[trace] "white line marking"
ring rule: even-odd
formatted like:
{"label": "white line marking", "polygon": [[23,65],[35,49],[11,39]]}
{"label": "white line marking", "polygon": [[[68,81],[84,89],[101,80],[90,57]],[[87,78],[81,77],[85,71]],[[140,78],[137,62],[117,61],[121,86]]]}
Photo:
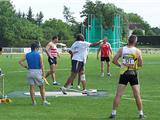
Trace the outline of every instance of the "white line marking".
{"label": "white line marking", "polygon": [[[135,99],[134,98],[124,97],[123,98],[123,99],[130,100],[134,100],[135,102]],[[142,99],[142,101],[153,102],[153,100]]]}
{"label": "white line marking", "polygon": [[[19,72],[20,73],[27,72],[27,70],[23,71],[24,70],[21,70],[17,71],[7,71],[7,73],[18,73]],[[57,71],[67,71],[71,69],[69,69],[65,68],[67,69],[57,69]],[[48,69],[44,71],[49,71],[49,69]]]}

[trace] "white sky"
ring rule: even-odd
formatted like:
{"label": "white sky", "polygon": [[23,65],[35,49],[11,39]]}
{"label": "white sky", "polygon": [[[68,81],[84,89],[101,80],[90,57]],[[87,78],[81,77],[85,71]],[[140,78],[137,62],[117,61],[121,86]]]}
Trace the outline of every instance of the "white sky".
{"label": "white sky", "polygon": [[[71,12],[74,12],[74,16],[76,17],[76,20],[80,22],[83,21],[83,18],[80,18],[80,11],[82,11],[82,8],[85,3],[85,0],[11,0],[17,11],[21,11],[27,13],[29,7],[30,5],[32,9],[34,14],[35,14],[40,11],[42,11],[44,15],[44,20],[51,18],[55,18],[64,20],[63,15],[63,7],[64,5],[70,8]],[[129,12],[137,13],[138,14],[153,27],[160,27],[160,0],[101,0],[102,2],[107,3],[107,2],[114,3],[116,6],[121,8],[125,10],[124,11],[128,13]],[[94,1],[96,0],[91,0]]]}

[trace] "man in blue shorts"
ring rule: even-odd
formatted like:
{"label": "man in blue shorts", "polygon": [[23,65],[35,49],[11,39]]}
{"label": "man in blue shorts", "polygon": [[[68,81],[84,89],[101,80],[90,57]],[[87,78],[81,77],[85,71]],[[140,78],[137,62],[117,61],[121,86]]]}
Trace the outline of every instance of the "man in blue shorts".
{"label": "man in blue shorts", "polygon": [[[35,105],[37,104],[35,98],[35,85],[38,85],[40,89],[40,93],[42,98],[43,103],[41,104],[45,105],[49,105],[50,104],[46,99],[45,94],[45,90],[44,81],[41,77],[45,75],[44,70],[42,57],[40,55],[38,51],[39,49],[39,45],[35,43],[32,44],[31,45],[31,52],[27,53],[19,62],[20,65],[25,68],[29,70],[28,71],[27,77],[28,83],[30,86],[30,95],[32,100],[32,104]],[[23,63],[26,61],[27,61],[27,65]]]}
{"label": "man in blue shorts", "polygon": [[66,82],[64,86],[60,88],[63,93],[63,94],[67,94],[66,91],[67,90],[69,85],[72,85],[70,84],[74,82],[73,81],[76,77],[78,73],[80,74],[80,78],[82,82],[83,88],[83,89],[82,93],[85,94],[87,93],[86,88],[85,90],[86,86],[86,80],[84,70],[84,64],[86,60],[88,52],[88,48],[91,46],[96,46],[100,44],[102,42],[100,41],[93,43],[91,43],[84,41],[84,36],[82,34],[78,34],[76,40],[71,47],[69,51],[72,56],[72,62],[71,73]]}

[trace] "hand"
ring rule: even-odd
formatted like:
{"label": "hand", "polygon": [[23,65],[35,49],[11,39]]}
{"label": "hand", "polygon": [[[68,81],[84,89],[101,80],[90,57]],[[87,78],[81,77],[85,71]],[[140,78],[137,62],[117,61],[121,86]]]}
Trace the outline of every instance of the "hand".
{"label": "hand", "polygon": [[98,41],[101,43],[104,41],[102,40]]}
{"label": "hand", "polygon": [[97,60],[99,60],[99,57],[97,55]]}
{"label": "hand", "polygon": [[43,73],[42,71],[42,77],[45,77],[46,76],[44,71]]}

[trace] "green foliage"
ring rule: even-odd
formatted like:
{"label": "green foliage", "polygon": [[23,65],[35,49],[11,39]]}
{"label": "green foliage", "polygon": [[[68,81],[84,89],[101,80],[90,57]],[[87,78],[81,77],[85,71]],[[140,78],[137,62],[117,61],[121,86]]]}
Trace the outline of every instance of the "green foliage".
{"label": "green foliage", "polygon": [[144,21],[142,17],[137,14],[133,13],[129,13],[127,15],[128,17],[128,21],[129,23],[133,23],[140,24],[141,28],[142,29],[146,31],[147,31],[151,28],[149,24],[145,21]]}
{"label": "green foliage", "polygon": [[123,37],[125,37],[128,31],[128,22],[126,18],[126,14],[124,12],[121,8],[117,8],[114,4],[110,3],[105,4],[100,1],[96,1],[95,3],[89,0],[87,0],[84,6],[83,7],[83,11],[81,13],[81,17],[85,17],[86,18],[84,24],[87,25],[88,23],[88,19],[89,19],[88,15],[95,15],[97,17],[101,17],[102,19],[102,23],[104,28],[108,28],[113,27],[113,22],[115,14],[116,15],[120,15],[121,17],[122,34]]}
{"label": "green foliage", "polygon": [[73,34],[71,30],[71,28],[68,24],[63,22],[62,20],[58,20],[53,18],[54,19],[50,19],[46,21],[45,22],[42,26],[43,32],[44,32],[44,36],[46,40],[50,40],[53,36],[54,35],[58,35],[59,37],[59,39],[64,40],[66,40],[67,43],[67,40],[73,40]]}
{"label": "green foliage", "polygon": [[143,30],[141,29],[135,29],[132,34],[134,34],[138,36],[143,36],[144,34],[143,35]]}
{"label": "green foliage", "polygon": [[30,6],[28,12],[27,16],[27,20],[33,23],[35,23],[34,16],[32,12],[32,8]]}
{"label": "green foliage", "polygon": [[156,36],[156,35],[151,28],[150,31],[149,29],[146,33],[146,36]]}
{"label": "green foliage", "polygon": [[160,36],[160,28],[156,27],[152,28],[153,33],[154,32],[156,36]]}

